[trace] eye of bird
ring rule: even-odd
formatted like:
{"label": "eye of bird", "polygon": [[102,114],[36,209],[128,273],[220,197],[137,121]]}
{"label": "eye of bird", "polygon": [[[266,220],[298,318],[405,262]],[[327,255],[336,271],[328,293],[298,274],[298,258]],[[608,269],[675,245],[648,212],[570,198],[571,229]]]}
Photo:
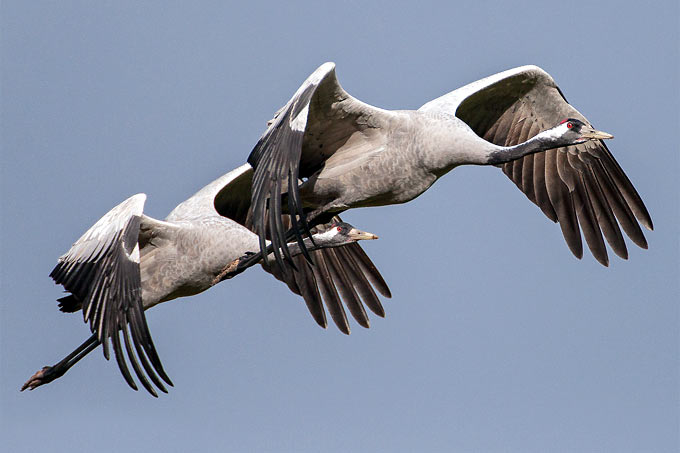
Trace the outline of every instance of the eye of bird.
{"label": "eye of bird", "polygon": [[572,129],[576,124],[575,120],[567,118],[561,121],[560,124],[561,125],[566,123],[566,127],[569,129]]}

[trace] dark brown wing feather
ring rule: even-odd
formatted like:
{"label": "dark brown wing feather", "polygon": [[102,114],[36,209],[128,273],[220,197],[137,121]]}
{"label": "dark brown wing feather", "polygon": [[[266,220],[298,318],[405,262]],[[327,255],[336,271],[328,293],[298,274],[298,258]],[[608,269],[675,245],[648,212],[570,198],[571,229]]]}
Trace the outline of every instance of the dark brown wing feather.
{"label": "dark brown wing feather", "polygon": [[[390,291],[379,271],[357,242],[338,247],[310,251],[311,263],[301,255],[293,257],[297,269],[288,275],[281,271],[276,263],[264,268],[278,279],[285,282],[294,293],[302,296],[311,315],[320,326],[327,327],[327,323],[324,304],[339,330],[346,334],[350,333],[349,323],[343,305],[347,307],[354,318],[361,326],[368,328],[370,324],[364,307],[364,303],[377,316],[384,317],[385,313],[375,290],[385,297],[391,297]],[[325,224],[312,228],[312,234],[327,229],[333,222],[337,222],[341,219],[336,216],[331,223]],[[284,217],[284,225],[288,225],[289,220]]]}
{"label": "dark brown wing feather", "polygon": [[[638,222],[652,230],[652,221],[639,195],[604,143],[600,141],[591,141],[580,145],[537,153],[502,165],[502,170],[528,198],[540,208],[548,218],[559,223],[570,250],[578,257],[582,257],[581,231],[593,255],[599,262],[606,266],[608,258],[603,236],[616,254],[625,259],[628,255],[619,225],[637,246],[647,248],[647,243]],[[457,106],[456,115],[465,122],[481,137],[500,146],[510,146],[521,143],[567,118],[575,118],[590,124],[576,109],[569,105],[548,74],[533,70],[515,74],[490,85],[468,96]]]}

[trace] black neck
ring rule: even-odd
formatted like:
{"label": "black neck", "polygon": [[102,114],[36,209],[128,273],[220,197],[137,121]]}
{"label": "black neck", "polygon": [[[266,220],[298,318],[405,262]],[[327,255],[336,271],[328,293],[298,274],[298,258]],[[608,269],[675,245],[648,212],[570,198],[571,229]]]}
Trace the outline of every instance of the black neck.
{"label": "black neck", "polygon": [[488,164],[495,165],[501,164],[513,161],[530,154],[562,146],[553,139],[543,136],[538,135],[524,142],[514,146],[506,147],[498,147],[497,151],[492,151],[489,155],[488,160]]}

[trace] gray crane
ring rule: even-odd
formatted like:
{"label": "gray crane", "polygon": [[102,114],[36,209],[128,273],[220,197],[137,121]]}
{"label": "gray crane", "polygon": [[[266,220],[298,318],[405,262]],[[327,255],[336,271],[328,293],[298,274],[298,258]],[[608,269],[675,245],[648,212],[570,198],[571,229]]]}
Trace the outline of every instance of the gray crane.
{"label": "gray crane", "polygon": [[[138,389],[126,363],[126,356],[139,380],[148,392],[158,396],[151,382],[163,392],[167,392],[163,382],[173,385],[162,365],[147,326],[144,311],[162,302],[203,292],[220,281],[237,275],[256,262],[243,260],[258,250],[259,242],[257,235],[247,227],[252,173],[251,165],[246,164],[219,178],[176,207],[163,222],[142,214],[146,194],[134,195],[112,209],[91,227],[59,260],[50,276],[72,294],[58,300],[63,312],[82,311],[93,335],[58,364],[40,370],[25,383],[21,390],[36,388],[61,376],[78,361],[101,344],[107,360],[110,356],[109,345],[110,340],[120,371],[131,388]],[[377,269],[355,241],[378,238],[372,234],[360,231],[334,217],[327,225],[321,225],[303,246],[311,252],[312,267],[303,256],[289,269],[268,268],[278,278],[284,279],[292,291],[302,296],[318,324],[326,326],[324,302],[341,332],[350,333],[343,305],[343,301],[360,325],[368,328],[369,324],[363,303],[381,318],[385,313],[373,287],[386,297],[390,297],[390,291]],[[289,245],[293,257],[302,252],[298,243]]]}
{"label": "gray crane", "polygon": [[[402,110],[390,111],[371,106],[350,96],[337,82],[334,63],[324,63],[308,78],[283,108],[278,111],[248,158],[255,171],[252,192],[252,218],[263,252],[266,246],[265,238],[271,238],[278,265],[290,260],[285,243],[294,237],[300,242],[312,226],[348,209],[404,203],[420,195],[438,179],[459,165],[497,165],[552,222],[558,222],[570,250],[579,260],[583,254],[581,231],[594,257],[607,267],[609,260],[603,236],[617,255],[627,260],[628,252],[619,225],[635,244],[647,249],[647,243],[638,222],[651,231],[652,221],[639,195],[602,140],[613,138],[610,134],[595,130],[584,116],[570,105],[550,75],[536,66],[518,67],[474,82],[427,103],[415,111]],[[271,219],[292,213],[292,229]]]}

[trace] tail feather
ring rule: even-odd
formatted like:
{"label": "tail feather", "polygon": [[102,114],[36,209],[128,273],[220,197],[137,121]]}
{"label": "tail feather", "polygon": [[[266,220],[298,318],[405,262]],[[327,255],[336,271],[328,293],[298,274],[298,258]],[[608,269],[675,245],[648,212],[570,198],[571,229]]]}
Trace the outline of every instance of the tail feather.
{"label": "tail feather", "polygon": [[68,295],[57,300],[60,311],[67,313],[72,313],[82,309],[82,302],[76,298],[73,294]]}

